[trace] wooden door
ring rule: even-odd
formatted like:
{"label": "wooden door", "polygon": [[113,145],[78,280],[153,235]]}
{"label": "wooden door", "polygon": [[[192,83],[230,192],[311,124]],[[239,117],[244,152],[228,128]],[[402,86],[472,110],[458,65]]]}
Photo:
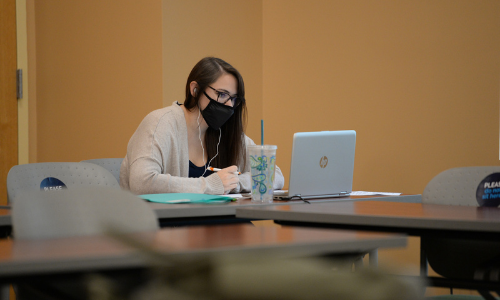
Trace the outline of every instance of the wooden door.
{"label": "wooden door", "polygon": [[9,169],[18,163],[18,122],[16,86],[17,53],[16,40],[16,0],[0,0],[0,205],[7,204],[6,180]]}

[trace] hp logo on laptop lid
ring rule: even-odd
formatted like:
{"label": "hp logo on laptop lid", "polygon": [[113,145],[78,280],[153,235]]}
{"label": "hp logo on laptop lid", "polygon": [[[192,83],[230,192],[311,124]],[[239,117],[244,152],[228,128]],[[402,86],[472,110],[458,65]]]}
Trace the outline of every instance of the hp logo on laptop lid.
{"label": "hp logo on laptop lid", "polygon": [[328,164],[328,158],[325,156],[321,157],[321,158],[319,163],[321,168],[325,168]]}

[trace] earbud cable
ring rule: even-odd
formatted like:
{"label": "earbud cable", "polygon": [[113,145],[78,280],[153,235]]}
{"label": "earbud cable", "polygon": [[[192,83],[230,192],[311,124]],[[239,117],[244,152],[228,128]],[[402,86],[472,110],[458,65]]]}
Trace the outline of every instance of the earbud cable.
{"label": "earbud cable", "polygon": [[217,147],[216,155],[211,159],[210,160],[208,164],[205,164],[205,152],[201,138],[201,130],[199,120],[201,114],[201,110],[199,110],[199,114],[197,120],[197,122],[199,130],[199,139],[201,144],[202,150],[203,164],[204,162],[205,169],[203,173],[200,177],[203,177],[206,172],[208,167],[214,158],[215,159],[218,155],[219,153],[218,148],[220,143],[221,137],[221,130],[219,127],[219,137]]}

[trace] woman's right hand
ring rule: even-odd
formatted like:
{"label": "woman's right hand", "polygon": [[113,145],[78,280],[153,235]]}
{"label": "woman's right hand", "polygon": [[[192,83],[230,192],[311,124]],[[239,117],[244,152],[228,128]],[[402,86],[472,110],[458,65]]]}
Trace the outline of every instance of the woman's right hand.
{"label": "woman's right hand", "polygon": [[226,194],[237,187],[239,182],[239,178],[237,174],[238,170],[237,166],[229,166],[231,167],[224,168],[217,172],[217,174],[220,178],[223,184],[224,189],[224,193]]}

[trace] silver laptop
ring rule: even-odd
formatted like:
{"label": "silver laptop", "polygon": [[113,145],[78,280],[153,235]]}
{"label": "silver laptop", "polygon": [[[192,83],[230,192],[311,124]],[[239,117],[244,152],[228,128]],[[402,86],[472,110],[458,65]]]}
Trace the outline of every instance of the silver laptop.
{"label": "silver laptop", "polygon": [[342,131],[304,132],[294,133],[293,142],[288,191],[275,191],[274,198],[280,200],[303,199],[303,200],[321,198],[340,197],[349,196],[352,190],[356,136],[356,132],[352,130]]}

